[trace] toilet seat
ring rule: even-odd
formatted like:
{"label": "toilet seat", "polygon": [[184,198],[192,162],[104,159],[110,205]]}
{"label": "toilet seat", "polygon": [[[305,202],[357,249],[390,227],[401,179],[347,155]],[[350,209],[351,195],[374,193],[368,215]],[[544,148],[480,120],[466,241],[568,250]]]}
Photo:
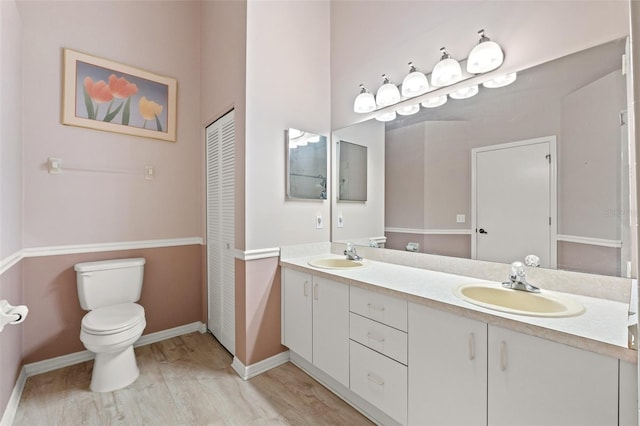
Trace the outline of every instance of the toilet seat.
{"label": "toilet seat", "polygon": [[82,330],[88,334],[97,335],[109,335],[123,332],[132,328],[145,321],[145,314],[144,309],[141,305],[134,303],[122,303],[124,304],[113,305],[95,309],[86,314],[83,318],[81,324]]}

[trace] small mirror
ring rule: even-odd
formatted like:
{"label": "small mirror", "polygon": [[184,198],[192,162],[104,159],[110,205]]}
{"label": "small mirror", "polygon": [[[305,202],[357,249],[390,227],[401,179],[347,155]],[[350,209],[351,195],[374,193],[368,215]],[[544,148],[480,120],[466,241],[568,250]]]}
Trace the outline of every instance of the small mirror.
{"label": "small mirror", "polygon": [[285,130],[287,171],[286,176],[286,193],[288,199],[308,199],[323,200],[327,199],[327,182],[328,166],[327,141],[327,137],[291,128]]}
{"label": "small mirror", "polygon": [[338,192],[338,200],[345,201],[367,201],[367,147],[340,140],[338,148],[338,157],[339,161],[338,178],[339,185]]}

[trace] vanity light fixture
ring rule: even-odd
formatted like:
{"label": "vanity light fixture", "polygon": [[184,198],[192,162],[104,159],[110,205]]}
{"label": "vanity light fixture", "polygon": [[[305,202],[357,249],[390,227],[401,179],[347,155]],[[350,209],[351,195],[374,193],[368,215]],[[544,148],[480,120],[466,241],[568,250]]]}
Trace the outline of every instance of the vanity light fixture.
{"label": "vanity light fixture", "polygon": [[431,85],[438,87],[448,86],[457,82],[462,78],[462,71],[459,63],[449,55],[444,46],[440,50],[442,54],[441,60],[437,63],[432,72],[431,77]]}
{"label": "vanity light fixture", "polygon": [[375,99],[373,95],[369,90],[365,88],[363,84],[360,84],[360,93],[356,98],[354,102],[354,112],[359,113],[367,113],[373,111],[376,107],[376,103]]}
{"label": "vanity light fixture", "polygon": [[517,72],[511,73],[496,77],[483,83],[482,83],[484,87],[489,88],[498,88],[506,86],[514,82],[517,77]]}
{"label": "vanity light fixture", "polygon": [[477,31],[480,38],[478,43],[471,51],[468,57],[466,68],[468,73],[475,74],[486,73],[499,67],[504,62],[504,54],[500,46],[496,42],[492,41],[484,35],[484,29]]}
{"label": "vanity light fixture", "polygon": [[412,62],[408,62],[409,68],[410,66],[409,73],[403,80],[401,88],[402,88],[402,96],[409,98],[410,97],[414,97],[425,93],[429,88],[427,77],[421,72],[416,69]]}
{"label": "vanity light fixture", "polygon": [[375,118],[377,121],[386,122],[394,120],[396,117],[396,113],[395,111],[391,111],[393,112],[384,113],[377,116]]}
{"label": "vanity light fixture", "polygon": [[438,107],[444,105],[447,101],[447,95],[442,95],[442,96],[431,98],[421,102],[421,105],[426,108],[433,108]]}
{"label": "vanity light fixture", "polygon": [[383,80],[383,84],[378,88],[376,96],[376,101],[377,105],[381,107],[385,107],[396,103],[400,101],[400,93],[397,86],[390,81],[386,74],[382,74]]}
{"label": "vanity light fixture", "polygon": [[449,97],[453,99],[467,99],[472,97],[476,95],[479,91],[478,85],[474,85],[462,88],[461,88],[449,93]]}
{"label": "vanity light fixture", "polygon": [[415,104],[413,105],[409,105],[401,108],[397,110],[397,114],[406,116],[407,115],[411,115],[415,114],[420,111],[419,110],[420,108],[419,104]]}

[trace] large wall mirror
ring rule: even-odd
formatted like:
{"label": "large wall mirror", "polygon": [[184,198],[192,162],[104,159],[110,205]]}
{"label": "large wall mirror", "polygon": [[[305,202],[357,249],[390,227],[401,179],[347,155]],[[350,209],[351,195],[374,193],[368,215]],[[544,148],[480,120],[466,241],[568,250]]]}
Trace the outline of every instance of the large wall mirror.
{"label": "large wall mirror", "polygon": [[298,199],[321,200],[327,199],[327,182],[328,170],[327,137],[296,129],[290,128],[285,130],[286,172],[286,189],[287,199]]}
{"label": "large wall mirror", "polygon": [[[631,239],[629,223],[629,143],[625,117],[627,104],[626,77],[622,71],[622,58],[626,48],[626,39],[619,39],[518,72],[516,81],[509,86],[491,89],[482,87],[472,99],[451,100],[437,108],[421,108],[420,113],[399,118],[380,127],[382,145],[368,150],[384,151],[384,184],[380,189],[384,194],[383,225],[387,249],[414,250],[425,253],[502,262],[522,260],[525,254],[536,254],[543,258],[543,266],[606,275],[627,276],[631,274]],[[541,205],[531,196],[527,178],[518,184],[515,171],[531,178],[537,173],[524,159],[540,155],[540,162],[548,162],[547,205],[543,206],[539,219],[519,219]],[[507,219],[498,219],[496,225],[485,225],[475,202],[490,196],[495,200],[490,205],[503,201],[512,208]],[[531,220],[545,221],[549,236],[546,253],[542,255],[536,247],[525,247],[530,239]],[[497,181],[514,181],[512,187],[476,187],[477,162],[486,163]],[[502,242],[489,251],[480,249],[483,238],[498,232],[496,226],[505,226],[509,244]],[[527,145],[528,141],[548,141],[548,146],[532,148],[520,156],[496,152],[501,148]],[[337,241],[365,241],[378,235],[360,235],[341,230]],[[523,252],[515,250],[516,242],[525,244]]]}

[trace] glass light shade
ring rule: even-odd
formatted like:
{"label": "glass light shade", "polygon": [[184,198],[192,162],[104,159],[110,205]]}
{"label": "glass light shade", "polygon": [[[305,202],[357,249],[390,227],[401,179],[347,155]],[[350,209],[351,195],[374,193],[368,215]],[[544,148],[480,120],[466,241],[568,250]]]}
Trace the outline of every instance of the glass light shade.
{"label": "glass light shade", "polygon": [[497,88],[506,86],[512,83],[516,80],[517,76],[516,72],[511,73],[496,77],[483,83],[483,86],[487,88]]}
{"label": "glass light shade", "polygon": [[446,58],[441,60],[434,68],[431,75],[431,82],[432,86],[441,87],[453,84],[459,81],[462,76],[462,72],[459,62],[451,58]]}
{"label": "glass light shade", "polygon": [[421,72],[416,70],[416,68],[411,65],[410,72],[403,80],[402,85],[402,95],[405,97],[414,97],[420,95],[424,93],[428,90],[429,86],[427,77]]}
{"label": "glass light shade", "polygon": [[379,87],[377,91],[376,98],[376,102],[378,106],[383,107],[387,106],[392,105],[400,101],[400,93],[397,87],[392,83],[385,77],[383,85]]}
{"label": "glass light shade", "polygon": [[504,57],[504,53],[498,44],[492,41],[482,41],[473,48],[468,57],[466,68],[468,73],[475,74],[486,73],[499,67],[503,63]]}
{"label": "glass light shade", "polygon": [[360,84],[361,90],[360,94],[356,98],[354,102],[354,112],[359,113],[367,113],[375,110],[376,106],[376,102],[373,94],[362,85]]}
{"label": "glass light shade", "polygon": [[420,108],[418,104],[414,104],[416,105],[411,105],[403,107],[397,110],[397,114],[402,115],[411,115],[416,114],[419,110]]}
{"label": "glass light shade", "polygon": [[479,89],[478,85],[475,85],[463,88],[462,88],[450,93],[449,96],[453,99],[466,99],[476,95],[479,91]]}
{"label": "glass light shade", "polygon": [[397,112],[393,111],[392,112],[381,114],[375,117],[375,119],[379,121],[386,122],[394,120],[396,117],[396,113]]}
{"label": "glass light shade", "polygon": [[438,97],[428,99],[422,102],[421,103],[422,106],[426,108],[433,108],[438,107],[445,104],[447,101],[447,95],[443,95]]}

